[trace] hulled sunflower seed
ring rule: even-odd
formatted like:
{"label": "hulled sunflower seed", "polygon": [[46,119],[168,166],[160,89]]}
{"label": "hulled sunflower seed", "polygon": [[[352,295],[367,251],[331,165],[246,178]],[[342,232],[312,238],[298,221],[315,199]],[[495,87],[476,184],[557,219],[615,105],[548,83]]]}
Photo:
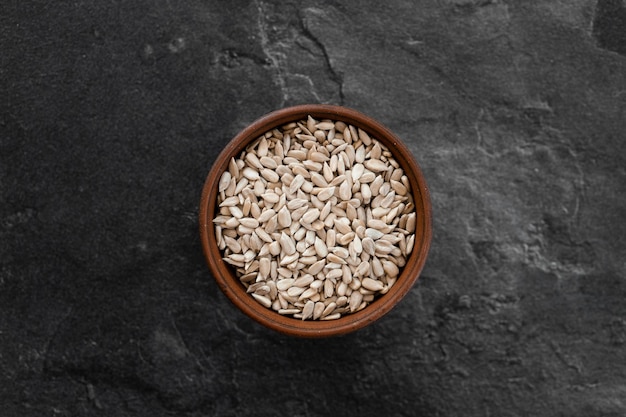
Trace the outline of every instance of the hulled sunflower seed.
{"label": "hulled sunflower seed", "polygon": [[265,307],[268,308],[269,308],[272,306],[272,302],[270,298],[266,296],[257,294],[255,293],[250,294],[261,304]]}
{"label": "hulled sunflower seed", "polygon": [[368,277],[369,278],[364,278],[361,282],[362,287],[368,290],[376,292],[376,291],[380,291],[384,288],[384,284],[382,282]]}
{"label": "hulled sunflower seed", "polygon": [[317,195],[317,198],[321,201],[325,201],[331,198],[335,193],[335,188],[337,188],[333,186],[331,187],[326,187],[321,190]]}
{"label": "hulled sunflower seed", "polygon": [[225,171],[220,178],[220,180],[218,186],[218,191],[220,192],[225,191],[228,186],[229,186],[231,182],[231,178],[233,178],[232,173],[231,175],[230,171]]}
{"label": "hulled sunflower seed", "polygon": [[291,224],[292,218],[287,206],[283,206],[279,211],[277,216],[277,220],[279,225],[284,228],[288,228]]}
{"label": "hulled sunflower seed", "polygon": [[314,302],[310,300],[308,301],[307,301],[302,310],[302,320],[305,320],[313,316],[315,306],[315,302]]}
{"label": "hulled sunflower seed", "polygon": [[313,264],[308,268],[308,272],[313,275],[317,275],[320,271],[321,272],[324,267],[326,263],[326,259],[322,259],[317,262]]}

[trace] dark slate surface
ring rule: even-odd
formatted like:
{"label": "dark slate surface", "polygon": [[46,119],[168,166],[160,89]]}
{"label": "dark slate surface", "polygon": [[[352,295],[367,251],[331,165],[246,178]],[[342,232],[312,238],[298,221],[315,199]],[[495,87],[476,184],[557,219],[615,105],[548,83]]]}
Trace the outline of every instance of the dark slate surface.
{"label": "dark slate surface", "polygon": [[[626,85],[625,8],[621,0],[543,0],[305,1],[206,1],[140,0],[132,2],[42,1],[5,2],[0,13],[0,194],[0,403],[5,416],[328,416],[626,416]],[[215,285],[202,257],[197,230],[198,203],[203,182],[218,152],[242,127],[267,112],[296,103],[329,103],[350,106],[380,120],[406,141],[422,167],[431,188],[434,213],[434,238],[430,256],[419,283],[395,310],[370,327],[344,337],[322,340],[301,340],[279,335],[256,324],[235,309]]]}

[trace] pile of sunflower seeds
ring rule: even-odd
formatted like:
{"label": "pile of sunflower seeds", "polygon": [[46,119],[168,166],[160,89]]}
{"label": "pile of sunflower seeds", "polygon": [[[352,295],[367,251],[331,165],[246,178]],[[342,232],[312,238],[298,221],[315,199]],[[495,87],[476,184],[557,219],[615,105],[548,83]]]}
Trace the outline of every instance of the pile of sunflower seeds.
{"label": "pile of sunflower seeds", "polygon": [[252,143],[236,158],[231,159],[219,182],[218,199],[219,212],[213,220],[218,246],[223,253],[223,260],[233,266],[241,282],[254,299],[264,306],[296,319],[331,320],[362,309],[393,286],[414,245],[416,216],[409,180],[387,147],[361,129],[340,121],[316,120],[310,116],[307,120],[291,123],[267,132]]}

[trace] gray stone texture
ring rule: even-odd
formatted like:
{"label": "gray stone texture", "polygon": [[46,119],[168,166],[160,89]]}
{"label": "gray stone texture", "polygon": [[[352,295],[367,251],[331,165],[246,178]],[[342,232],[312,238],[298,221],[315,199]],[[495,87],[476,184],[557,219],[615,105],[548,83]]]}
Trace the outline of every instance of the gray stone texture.
{"label": "gray stone texture", "polygon": [[[4,416],[545,416],[626,416],[626,56],[626,13],[623,1],[564,0],[276,1],[145,0],[104,2],[27,0],[3,4],[0,14],[0,322],[0,405]],[[432,194],[434,235],[430,256],[418,284],[394,310],[374,325],[345,336],[320,340],[299,340],[267,330],[240,313],[217,288],[202,257],[196,217],[202,184],[218,153],[240,129],[267,112],[299,103],[333,103],[355,108],[379,120],[404,140],[423,169]]]}

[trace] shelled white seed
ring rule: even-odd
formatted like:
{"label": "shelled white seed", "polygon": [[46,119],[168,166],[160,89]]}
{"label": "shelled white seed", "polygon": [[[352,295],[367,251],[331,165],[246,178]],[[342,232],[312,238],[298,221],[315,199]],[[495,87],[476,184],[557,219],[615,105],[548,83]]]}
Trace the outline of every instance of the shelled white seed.
{"label": "shelled white seed", "polygon": [[247,291],[260,304],[281,314],[304,320],[332,320],[363,309],[378,296],[386,294],[396,281],[415,243],[416,214],[408,178],[387,147],[364,131],[340,121],[324,120],[318,121],[310,116],[305,120],[289,124],[265,133],[252,143],[236,158],[231,159],[218,184],[218,200],[219,212],[213,220],[219,249],[223,251],[223,260],[234,267],[237,275]]}

